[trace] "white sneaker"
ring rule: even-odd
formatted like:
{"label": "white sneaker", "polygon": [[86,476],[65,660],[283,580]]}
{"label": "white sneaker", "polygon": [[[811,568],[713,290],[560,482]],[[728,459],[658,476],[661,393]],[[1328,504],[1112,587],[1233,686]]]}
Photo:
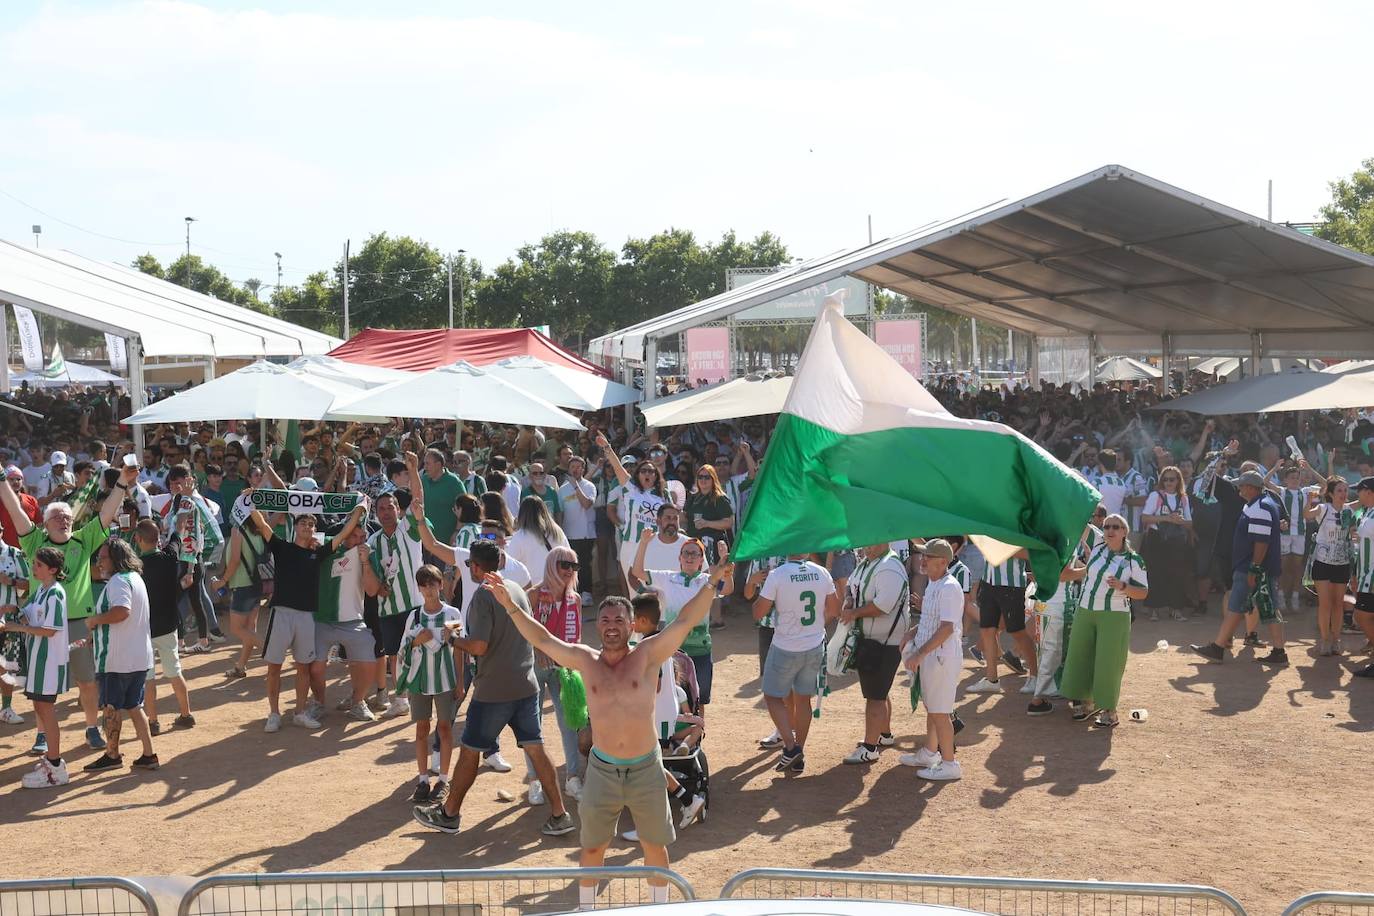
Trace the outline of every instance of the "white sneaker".
{"label": "white sneaker", "polygon": [[545,803],[546,799],[542,783],[537,780],[529,784],[529,790],[528,794],[530,803],[533,806],[541,805]]}
{"label": "white sneaker", "polygon": [[282,723],[282,719],[279,713],[269,713],[264,729],[266,733],[275,733],[280,730]]}
{"label": "white sneaker", "polygon": [[308,705],[305,712],[310,717],[318,720],[325,714],[326,709],[324,704],[312,700]]}
{"label": "white sneaker", "polygon": [[938,752],[921,747],[914,753],[903,754],[897,759],[900,765],[921,768],[933,767],[942,759]]}
{"label": "white sneaker", "polygon": [[512,767],[502,756],[499,751],[483,757],[482,764],[496,772],[503,773],[510,772]]}
{"label": "white sneaker", "polygon": [[23,788],[37,789],[54,787],[68,784],[69,776],[64,759],[54,767],[45,756],[40,758],[33,770],[22,777],[21,784]]}
{"label": "white sneaker", "polygon": [[394,718],[409,714],[410,710],[409,703],[407,699],[401,696],[393,696],[391,701],[385,714],[385,718]]}
{"label": "white sneaker", "polygon": [[961,767],[958,761],[945,761],[941,759],[938,763],[926,769],[918,770],[917,775],[924,779],[935,781],[951,781],[958,780],[962,777]]}
{"label": "white sneaker", "polygon": [[1001,692],[1001,687],[1000,682],[995,682],[984,677],[965,689],[970,693],[997,693]]}
{"label": "white sneaker", "polygon": [[381,714],[387,712],[389,708],[389,699],[383,696],[379,693],[375,693],[368,697],[366,702],[375,713]]}
{"label": "white sneaker", "polygon": [[774,729],[770,735],[758,741],[759,747],[763,749],[776,749],[783,746],[782,738],[778,730]]}
{"label": "white sneaker", "polygon": [[855,750],[843,759],[843,763],[848,764],[862,764],[874,762],[878,760],[880,755],[876,749],[870,750],[861,743],[855,746]]}
{"label": "white sneaker", "polygon": [[369,708],[365,702],[359,702],[350,707],[348,713],[351,718],[358,721],[367,722],[372,722],[376,721],[376,716]]}
{"label": "white sneaker", "polygon": [[1026,682],[1019,688],[1019,693],[1026,695],[1030,695],[1035,692],[1034,679],[1028,678]]}
{"label": "white sneaker", "polygon": [[691,825],[698,817],[704,807],[706,800],[705,795],[697,794],[693,798],[689,804],[683,807],[682,814],[679,824],[679,829],[684,829]]}
{"label": "white sneaker", "polygon": [[435,750],[430,753],[429,771],[430,775],[435,776],[440,775],[441,769],[441,757],[439,751]]}
{"label": "white sneaker", "polygon": [[208,641],[212,644],[223,644],[227,641],[227,637],[224,635],[211,632],[208,635]]}
{"label": "white sneaker", "polygon": [[634,842],[638,842],[639,836],[636,830],[630,829],[622,833],[622,838],[627,841]]}
{"label": "white sneaker", "polygon": [[878,747],[893,747],[896,743],[895,735],[880,735],[878,741]]}
{"label": "white sneaker", "polygon": [[6,707],[0,710],[0,723],[14,725],[24,724],[24,720],[21,714],[17,713],[12,707]]}
{"label": "white sneaker", "polygon": [[321,723],[308,712],[304,712],[296,713],[292,718],[292,724],[309,729],[317,729],[321,727]]}
{"label": "white sneaker", "polygon": [[580,801],[583,789],[583,782],[581,778],[576,776],[572,776],[567,779],[565,787],[565,794],[572,799]]}

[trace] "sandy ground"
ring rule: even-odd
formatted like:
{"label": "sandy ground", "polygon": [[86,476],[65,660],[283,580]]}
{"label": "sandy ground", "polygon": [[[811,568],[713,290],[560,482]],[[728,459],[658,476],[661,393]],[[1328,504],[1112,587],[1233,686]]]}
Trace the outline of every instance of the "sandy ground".
{"label": "sandy ground", "polygon": [[[1246,652],[1222,666],[1206,666],[1187,653],[1153,651],[1162,637],[1174,646],[1208,638],[1216,620],[1137,624],[1121,705],[1148,708],[1148,721],[1099,732],[1070,721],[1062,704],[1051,718],[1028,719],[1018,677],[1004,679],[1005,694],[964,697],[960,751],[965,778],[953,784],[927,785],[895,760],[924,731],[924,718],[905,711],[905,692],[896,690],[899,746],[868,767],[840,763],[859,736],[862,700],[852,677],[837,684],[809,741],[807,773],[786,779],[771,772],[775,755],[755,748],[770,726],[759,701],[754,630],[738,611],[716,638],[717,675],[707,745],[713,768],[710,820],[683,831],[672,849],[674,866],[706,896],[743,867],[786,866],[1214,884],[1236,895],[1252,914],[1278,914],[1286,902],[1307,891],[1335,888],[1369,891],[1372,854],[1357,838],[1372,799],[1367,770],[1374,739],[1374,684],[1349,677],[1361,659],[1310,658],[1311,612],[1291,623],[1293,667],[1267,672]],[[318,733],[287,726],[277,735],[265,735],[261,662],[248,680],[225,681],[229,651],[188,659],[197,727],[157,738],[163,768],[155,773],[81,773],[95,752],[82,748],[67,755],[75,775],[70,786],[54,791],[20,790],[32,727],[0,726],[0,820],[10,850],[67,849],[68,855],[8,855],[0,869],[4,877],[94,874],[199,875],[221,872],[575,864],[576,835],[549,841],[537,832],[547,810],[497,799],[498,789],[520,794],[522,774],[482,772],[463,811],[463,833],[453,836],[426,832],[412,822],[407,798],[415,766],[409,721],[355,723],[332,711]],[[73,692],[60,706],[69,745],[82,733]],[[637,849],[618,843],[607,864],[636,863]],[[340,669],[331,671],[331,702],[342,694]]]}

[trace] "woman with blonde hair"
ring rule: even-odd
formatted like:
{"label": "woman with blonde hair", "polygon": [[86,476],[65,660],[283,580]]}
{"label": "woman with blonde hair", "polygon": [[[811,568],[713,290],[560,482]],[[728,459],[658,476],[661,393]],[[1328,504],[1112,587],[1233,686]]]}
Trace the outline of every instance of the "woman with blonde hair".
{"label": "woman with blonde hair", "polygon": [[1191,604],[1194,561],[1191,504],[1184,485],[1183,474],[1177,466],[1167,466],[1160,472],[1157,488],[1147,496],[1142,513],[1142,522],[1146,530],[1140,552],[1155,575],[1155,584],[1145,602],[1150,611],[1150,620],[1157,621],[1161,611],[1170,614],[1174,620],[1187,620],[1182,609]]}
{"label": "woman with blonde hair", "polygon": [[[527,590],[532,616],[552,634],[563,641],[574,644],[581,642],[581,599],[578,584],[580,565],[576,553],[569,546],[559,545],[548,550],[541,580]],[[561,694],[561,678],[559,666],[543,653],[535,651],[535,675],[540,687],[539,706],[541,710],[546,694],[552,702],[561,738],[565,762],[566,793],[573,798],[580,798],[584,760],[580,752],[578,732],[570,728],[566,720]],[[543,790],[530,759],[526,754],[526,781],[529,785],[531,804],[541,804],[544,800]]]}

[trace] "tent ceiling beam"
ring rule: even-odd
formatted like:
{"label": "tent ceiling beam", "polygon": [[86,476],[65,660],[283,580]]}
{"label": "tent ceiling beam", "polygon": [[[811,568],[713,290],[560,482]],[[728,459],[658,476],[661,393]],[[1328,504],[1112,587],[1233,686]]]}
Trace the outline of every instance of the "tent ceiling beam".
{"label": "tent ceiling beam", "polygon": [[[997,310],[1004,310],[1028,318],[1035,322],[1049,324],[1077,334],[1086,335],[1093,332],[1085,327],[1073,325],[1057,319],[1051,319],[1030,311],[975,295],[941,281],[932,280],[914,272],[890,263],[884,263],[875,267],[904,276],[916,282],[927,284],[931,286]],[[963,312],[967,315],[996,323],[1002,323],[995,318],[990,318],[983,314]],[[958,312],[962,311],[958,305],[937,305],[935,307]],[[890,285],[876,280],[868,281],[890,289]],[[1014,328],[1027,333],[1035,333],[1025,328]]]}

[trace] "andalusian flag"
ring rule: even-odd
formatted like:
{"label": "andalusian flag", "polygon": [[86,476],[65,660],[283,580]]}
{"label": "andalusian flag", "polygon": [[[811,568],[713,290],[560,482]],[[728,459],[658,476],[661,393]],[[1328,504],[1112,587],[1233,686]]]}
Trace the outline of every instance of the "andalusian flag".
{"label": "andalusian flag", "polygon": [[749,502],[732,559],[738,560],[866,546],[896,539],[957,534],[984,535],[1007,545],[1027,548],[1042,600],[1052,595],[1100,497],[1094,489],[1032,441],[1003,424],[955,418],[877,344],[843,318],[839,305],[828,300],[812,331]]}
{"label": "andalusian flag", "polygon": [[55,342],[52,352],[50,360],[40,372],[43,377],[50,379],[54,379],[59,378],[67,374],[67,370],[64,358],[59,344]]}

